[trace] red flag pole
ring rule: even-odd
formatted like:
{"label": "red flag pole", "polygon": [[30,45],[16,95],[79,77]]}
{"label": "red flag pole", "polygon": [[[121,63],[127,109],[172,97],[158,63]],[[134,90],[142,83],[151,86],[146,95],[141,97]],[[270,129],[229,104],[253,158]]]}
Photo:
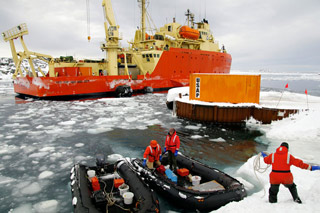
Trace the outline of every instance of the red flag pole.
{"label": "red flag pole", "polygon": [[308,102],[308,96],[307,89],[305,89],[305,92],[307,100],[307,109],[309,109]]}
{"label": "red flag pole", "polygon": [[[282,95],[283,97],[284,90],[283,90],[280,98],[276,106],[277,108],[279,104],[281,99],[282,99]],[[285,88],[288,88],[288,82],[285,86]]]}

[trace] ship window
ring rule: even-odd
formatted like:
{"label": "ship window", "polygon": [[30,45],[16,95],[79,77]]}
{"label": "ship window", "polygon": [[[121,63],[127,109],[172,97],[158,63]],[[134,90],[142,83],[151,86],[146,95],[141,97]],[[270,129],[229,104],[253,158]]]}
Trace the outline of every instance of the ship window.
{"label": "ship window", "polygon": [[149,56],[147,53],[146,55],[147,59]]}
{"label": "ship window", "polygon": [[160,58],[160,56],[161,55],[157,54],[157,57]]}
{"label": "ship window", "polygon": [[153,57],[156,58],[157,57],[155,53]]}
{"label": "ship window", "polygon": [[148,63],[150,60],[148,57],[147,59]]}
{"label": "ship window", "polygon": [[168,31],[171,32],[172,31],[172,27],[170,26],[168,26]]}
{"label": "ship window", "polygon": [[149,57],[152,58],[152,54],[149,54]]}
{"label": "ship window", "polygon": [[145,58],[145,55],[143,53],[142,57]]}
{"label": "ship window", "polygon": [[157,33],[154,37],[155,40],[164,40],[164,39],[163,35],[157,35]]}

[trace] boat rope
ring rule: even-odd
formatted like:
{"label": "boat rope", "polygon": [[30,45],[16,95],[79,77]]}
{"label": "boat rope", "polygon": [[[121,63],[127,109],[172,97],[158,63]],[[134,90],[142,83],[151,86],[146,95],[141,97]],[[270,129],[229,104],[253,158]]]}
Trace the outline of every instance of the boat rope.
{"label": "boat rope", "polygon": [[107,204],[106,205],[106,213],[108,213],[108,207],[113,205],[117,206],[117,207],[122,209],[122,210],[130,212],[130,209],[127,209],[117,204],[116,205],[116,200],[114,199],[112,191],[113,191],[114,186],[112,183],[112,187],[110,193],[107,193],[106,190],[106,186],[107,186],[106,182],[105,182],[102,180],[100,181],[104,183],[104,191],[106,195]]}
{"label": "boat rope", "polygon": [[256,173],[256,172],[263,173],[267,171],[267,169],[272,165],[267,165],[267,166],[263,168],[260,163],[261,155],[261,153],[259,153],[256,157],[253,162],[254,172],[255,175],[259,183],[260,183],[264,190],[264,195],[262,196],[263,198],[266,194],[266,191],[264,186],[260,179],[258,177]]}

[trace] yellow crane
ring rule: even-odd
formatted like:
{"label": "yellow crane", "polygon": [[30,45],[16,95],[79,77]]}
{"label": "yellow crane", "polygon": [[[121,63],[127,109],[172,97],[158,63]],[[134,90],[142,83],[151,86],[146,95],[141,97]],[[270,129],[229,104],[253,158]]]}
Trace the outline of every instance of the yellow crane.
{"label": "yellow crane", "polygon": [[111,3],[111,0],[103,0],[102,5],[104,13],[105,20],[104,25],[106,38],[106,42],[101,45],[101,49],[106,51],[106,57],[108,64],[107,66],[109,75],[118,75],[118,64],[117,60],[118,50],[120,49],[119,42],[120,39],[119,34],[119,27],[120,26],[116,25],[114,14]]}
{"label": "yellow crane", "polygon": [[[2,34],[4,41],[9,41],[13,60],[15,64],[16,68],[16,70],[14,74],[13,75],[13,79],[17,78],[18,72],[22,77],[23,75],[21,67],[21,66],[23,59],[27,59],[29,63],[33,77],[37,77],[37,74],[32,60],[37,58],[44,61],[48,63],[49,67],[49,75],[55,76],[54,75],[54,59],[52,56],[34,52],[29,51],[24,41],[23,36],[28,34],[27,24],[23,23],[4,32]],[[23,52],[16,52],[15,44],[14,43],[14,39],[16,39],[19,38],[21,43],[24,50]],[[36,68],[40,71],[43,76],[46,76],[43,72],[40,67]],[[26,69],[26,73],[28,72]]]}

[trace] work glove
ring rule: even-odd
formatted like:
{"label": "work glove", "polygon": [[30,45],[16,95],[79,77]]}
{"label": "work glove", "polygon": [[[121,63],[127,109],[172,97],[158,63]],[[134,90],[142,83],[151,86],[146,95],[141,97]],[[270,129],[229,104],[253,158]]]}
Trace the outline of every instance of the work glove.
{"label": "work glove", "polygon": [[311,171],[320,170],[320,166],[312,166],[311,169]]}
{"label": "work glove", "polygon": [[162,156],[161,154],[159,160],[162,161]]}
{"label": "work glove", "polygon": [[178,154],[178,150],[176,150],[174,154],[174,156],[177,156]]}
{"label": "work glove", "polygon": [[145,158],[142,164],[143,167],[147,166],[146,165],[146,160]]}
{"label": "work glove", "polygon": [[267,157],[267,154],[263,152],[261,152],[261,154],[263,158]]}

